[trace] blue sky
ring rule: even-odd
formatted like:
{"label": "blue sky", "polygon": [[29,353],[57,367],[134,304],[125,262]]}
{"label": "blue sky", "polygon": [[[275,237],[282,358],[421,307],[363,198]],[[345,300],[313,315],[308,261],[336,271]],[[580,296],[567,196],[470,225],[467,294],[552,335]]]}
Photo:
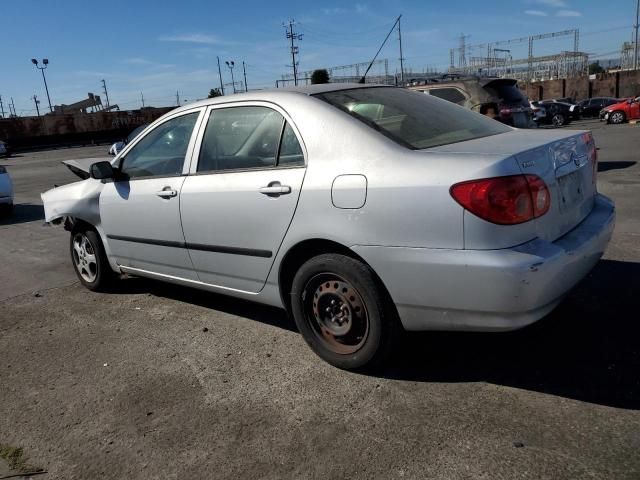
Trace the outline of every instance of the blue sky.
{"label": "blue sky", "polygon": [[[175,93],[179,90],[182,101],[205,97],[209,89],[218,86],[217,55],[221,58],[225,83],[231,80],[223,60],[236,60],[236,81],[242,77],[241,62],[245,60],[249,89],[271,87],[281,74],[289,72],[290,56],[282,22],[294,18],[303,39],[300,43],[300,70],[363,62],[371,59],[397,16],[402,13],[403,44],[406,68],[418,71],[426,67],[447,68],[450,48],[458,46],[460,34],[469,35],[468,44],[475,44],[579,27],[581,35],[580,49],[602,58],[615,57],[623,41],[631,40],[636,0],[421,0],[337,2],[274,1],[254,0],[218,2],[207,0],[112,0],[107,2],[88,0],[2,0],[0,14],[2,22],[0,93],[5,104],[13,97],[18,114],[35,114],[32,95],[39,95],[41,110],[46,110],[46,98],[41,76],[30,62],[31,58],[48,58],[50,63],[46,73],[53,104],[70,103],[85,97],[87,92],[101,94],[101,79],[106,79],[111,103],[118,103],[123,109],[140,107],[140,91],[144,93],[146,105],[175,105]],[[536,42],[535,54],[543,55],[573,48],[572,37]],[[399,68],[398,42],[394,34],[379,57],[388,58],[391,72]],[[514,58],[526,57],[527,44],[512,45]]]}

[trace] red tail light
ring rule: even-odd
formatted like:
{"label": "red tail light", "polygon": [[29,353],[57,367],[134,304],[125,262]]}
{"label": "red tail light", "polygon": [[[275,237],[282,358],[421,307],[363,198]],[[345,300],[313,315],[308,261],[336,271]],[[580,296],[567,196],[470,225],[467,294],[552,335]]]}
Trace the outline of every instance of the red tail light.
{"label": "red tail light", "polygon": [[462,182],[454,185],[450,188],[450,193],[455,200],[466,209],[477,216],[492,223],[503,225],[512,225],[526,222],[543,215],[550,209],[550,193],[544,181],[536,175],[515,175]]}
{"label": "red tail light", "polygon": [[587,146],[587,155],[592,165],[592,183],[596,185],[597,177],[597,150],[592,134],[589,132],[583,134],[582,138]]}

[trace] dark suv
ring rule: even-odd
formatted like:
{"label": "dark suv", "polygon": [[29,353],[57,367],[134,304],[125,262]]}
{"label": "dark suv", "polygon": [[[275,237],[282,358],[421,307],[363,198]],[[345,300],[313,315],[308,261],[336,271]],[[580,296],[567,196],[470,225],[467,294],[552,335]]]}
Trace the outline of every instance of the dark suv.
{"label": "dark suv", "polygon": [[581,107],[582,117],[598,117],[601,110],[609,106],[620,102],[620,100],[616,98],[610,97],[594,97],[594,98],[582,100],[578,105]]}
{"label": "dark suv", "polygon": [[420,82],[420,85],[413,85],[407,88],[426,93],[466,107],[478,112],[484,113],[489,108],[493,108],[497,114],[497,119],[504,123],[520,128],[530,128],[535,126],[532,119],[533,113],[526,96],[517,86],[517,80],[503,78],[470,76],[466,77],[451,75],[445,75],[440,77],[428,79]]}

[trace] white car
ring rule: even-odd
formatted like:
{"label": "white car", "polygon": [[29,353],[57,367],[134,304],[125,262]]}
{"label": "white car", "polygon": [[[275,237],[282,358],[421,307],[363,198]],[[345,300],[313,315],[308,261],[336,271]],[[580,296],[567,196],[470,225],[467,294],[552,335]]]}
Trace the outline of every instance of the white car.
{"label": "white car", "polygon": [[12,181],[5,167],[0,164],[0,215],[6,215],[10,214],[13,210],[13,186]]}
{"label": "white car", "polygon": [[115,156],[123,150],[126,145],[135,139],[137,135],[143,131],[149,124],[144,124],[139,126],[132,131],[124,140],[114,143],[110,148],[108,152],[110,156],[111,155]]}
{"label": "white car", "polygon": [[111,161],[94,162],[84,173],[84,180],[50,190],[42,195],[46,222],[63,222],[70,233],[70,257],[81,284],[92,290],[105,289],[117,273],[152,278],[285,308],[291,313],[304,339],[319,356],[339,368],[356,369],[382,361],[399,327],[408,330],[504,331],[523,327],[547,315],[595,265],[609,243],[615,220],[614,204],[596,189],[597,153],[591,132],[515,129],[435,96],[393,87],[352,84],[323,84],[288,90],[265,90],[201,101],[173,110],[148,127]]}

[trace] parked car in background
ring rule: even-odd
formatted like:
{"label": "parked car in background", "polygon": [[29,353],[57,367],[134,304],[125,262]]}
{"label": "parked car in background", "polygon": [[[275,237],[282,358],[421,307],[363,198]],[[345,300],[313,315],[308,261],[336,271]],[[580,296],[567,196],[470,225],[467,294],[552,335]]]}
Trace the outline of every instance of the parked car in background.
{"label": "parked car in background", "polygon": [[526,96],[517,86],[517,80],[491,77],[444,75],[409,87],[410,90],[418,91],[447,100],[475,111],[480,112],[488,107],[497,109],[497,120],[509,125],[520,128],[530,128],[534,126],[533,119],[533,113]]}
{"label": "parked car in background", "polygon": [[570,110],[570,105],[564,103],[553,101],[535,101],[531,104],[536,107],[544,109],[544,117],[541,116],[536,119],[537,123],[541,125],[552,125],[556,127],[564,126],[570,123],[572,119],[572,113]]}
{"label": "parked car in background", "polygon": [[592,97],[594,98],[582,100],[578,103],[580,110],[581,117],[586,118],[598,117],[602,109],[609,106],[620,102],[620,100],[616,98],[610,97]]}
{"label": "parked car in background", "polygon": [[12,181],[9,174],[4,166],[0,165],[0,216],[6,216],[11,214],[13,210],[14,200],[13,186]]}
{"label": "parked car in background", "polygon": [[600,112],[600,119],[604,120],[608,123],[618,124],[623,123],[626,121],[640,119],[640,96],[638,97],[626,99],[606,107]]}
{"label": "parked car in background", "polygon": [[543,123],[546,118],[546,111],[544,107],[538,103],[540,102],[529,101],[533,114],[533,121],[537,124]]}
{"label": "parked car in background", "polygon": [[10,156],[10,150],[9,145],[5,142],[0,140],[0,157],[6,157]]}
{"label": "parked car in background", "polygon": [[540,101],[540,104],[544,105],[555,104],[559,104],[568,108],[568,112],[567,117],[568,115],[569,120],[579,120],[581,117],[581,111],[580,107],[576,104],[571,103],[563,101],[560,99],[549,99]]}
{"label": "parked car in background", "polygon": [[91,178],[49,190],[42,195],[47,222],[64,222],[70,233],[70,256],[80,282],[92,291],[105,288],[118,272],[171,282],[285,308],[291,313],[304,339],[319,356],[339,368],[356,369],[382,361],[398,329],[496,331],[519,329],[547,315],[599,260],[612,234],[615,216],[613,203],[596,190],[597,157],[592,134],[582,131],[547,131],[514,129],[443,100],[401,88],[352,84],[319,84],[295,89],[260,91],[204,100],[175,110],[155,121],[114,159],[89,166]]}
{"label": "parked car in background", "polygon": [[135,128],[124,140],[114,143],[110,148],[108,153],[111,155],[116,155],[141,132],[150,124],[144,124]]}

